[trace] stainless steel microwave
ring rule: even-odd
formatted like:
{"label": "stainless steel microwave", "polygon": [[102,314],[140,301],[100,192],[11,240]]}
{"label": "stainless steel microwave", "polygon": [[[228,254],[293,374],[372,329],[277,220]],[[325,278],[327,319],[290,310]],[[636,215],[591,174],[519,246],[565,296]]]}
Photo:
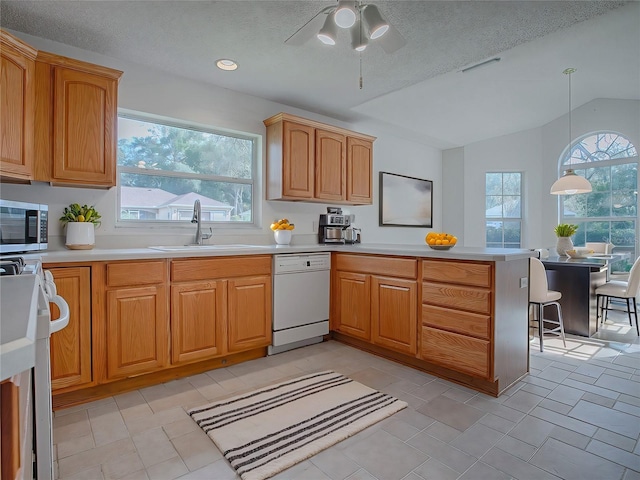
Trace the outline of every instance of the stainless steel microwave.
{"label": "stainless steel microwave", "polygon": [[48,246],[48,205],[38,204],[5,200],[0,200],[0,254],[45,250]]}

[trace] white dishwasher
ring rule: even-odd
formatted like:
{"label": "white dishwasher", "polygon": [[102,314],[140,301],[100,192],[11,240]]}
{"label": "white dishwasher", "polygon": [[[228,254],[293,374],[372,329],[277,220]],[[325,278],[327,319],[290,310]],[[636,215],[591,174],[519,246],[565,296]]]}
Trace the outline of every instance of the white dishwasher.
{"label": "white dishwasher", "polygon": [[273,339],[268,351],[270,355],[322,341],[324,335],[329,333],[329,301],[331,253],[310,253],[308,254],[286,254],[273,256]]}

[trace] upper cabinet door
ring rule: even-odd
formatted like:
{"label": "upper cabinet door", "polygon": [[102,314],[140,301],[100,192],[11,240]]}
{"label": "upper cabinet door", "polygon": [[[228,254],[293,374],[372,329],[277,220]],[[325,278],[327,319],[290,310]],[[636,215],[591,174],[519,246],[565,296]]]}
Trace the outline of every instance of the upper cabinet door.
{"label": "upper cabinet door", "polygon": [[314,128],[304,125],[288,122],[283,122],[282,192],[284,197],[310,198],[314,197],[314,169],[315,133]]}
{"label": "upper cabinet door", "polygon": [[61,181],[66,183],[105,186],[115,186],[117,132],[116,128],[117,116],[117,81],[99,75],[56,66],[54,70],[53,163],[53,182]]}
{"label": "upper cabinet door", "polygon": [[34,105],[35,95],[35,85],[34,80],[36,51],[4,31],[0,31],[0,60],[1,64],[0,85],[0,143],[1,147],[0,176],[4,179],[22,180],[26,181],[32,178]]}
{"label": "upper cabinet door", "polygon": [[372,158],[373,142],[352,137],[348,137],[347,142],[347,201],[356,204],[371,204],[373,197],[373,190],[372,181],[373,167]]}
{"label": "upper cabinet door", "polygon": [[346,136],[341,134],[319,129],[316,132],[315,175],[315,198],[336,202],[344,201],[346,197],[346,174],[347,170],[346,165]]}

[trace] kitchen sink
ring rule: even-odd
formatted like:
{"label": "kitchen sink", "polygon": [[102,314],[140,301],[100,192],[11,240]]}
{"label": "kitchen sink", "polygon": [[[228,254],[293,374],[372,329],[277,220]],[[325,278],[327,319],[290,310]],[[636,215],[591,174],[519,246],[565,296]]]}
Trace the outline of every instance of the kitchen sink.
{"label": "kitchen sink", "polygon": [[214,250],[230,250],[250,248],[264,248],[263,245],[232,244],[231,244],[226,245],[189,245],[167,246],[150,246],[146,248],[157,250],[164,251],[191,251]]}

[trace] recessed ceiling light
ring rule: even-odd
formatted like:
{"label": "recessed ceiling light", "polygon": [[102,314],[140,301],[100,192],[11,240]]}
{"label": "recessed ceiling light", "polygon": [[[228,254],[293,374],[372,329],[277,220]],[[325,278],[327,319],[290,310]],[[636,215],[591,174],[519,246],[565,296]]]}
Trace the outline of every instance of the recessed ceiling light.
{"label": "recessed ceiling light", "polygon": [[237,69],[238,68],[238,64],[232,60],[228,59],[220,59],[216,61],[216,66],[221,69],[227,71],[232,71]]}

